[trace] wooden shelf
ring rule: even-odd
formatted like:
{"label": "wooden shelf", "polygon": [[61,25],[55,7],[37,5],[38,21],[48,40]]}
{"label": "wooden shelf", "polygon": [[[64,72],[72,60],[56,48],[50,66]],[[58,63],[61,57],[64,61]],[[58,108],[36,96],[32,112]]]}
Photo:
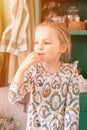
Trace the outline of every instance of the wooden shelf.
{"label": "wooden shelf", "polygon": [[73,35],[84,35],[82,36],[87,35],[87,30],[70,30],[70,34]]}
{"label": "wooden shelf", "polygon": [[[55,0],[55,2],[61,2],[59,3],[65,2],[69,2],[67,3],[72,2],[87,2],[86,0]],[[50,0],[42,0],[42,3],[46,3],[51,1]]]}

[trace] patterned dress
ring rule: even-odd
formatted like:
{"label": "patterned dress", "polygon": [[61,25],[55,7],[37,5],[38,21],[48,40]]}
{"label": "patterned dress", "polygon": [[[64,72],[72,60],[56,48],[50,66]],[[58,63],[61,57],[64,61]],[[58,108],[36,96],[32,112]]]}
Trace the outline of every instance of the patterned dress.
{"label": "patterned dress", "polygon": [[30,97],[28,111],[28,117],[26,130],[78,130],[79,122],[79,82],[77,70],[77,62],[75,62],[71,64],[66,63],[62,63],[62,65],[59,70],[56,73],[52,74],[46,73],[41,64],[41,63],[36,64],[32,66],[31,67],[25,74],[24,78],[24,82],[19,88],[13,81],[11,84],[9,90],[12,91],[12,94],[9,100],[11,101],[9,102],[15,103],[18,101],[22,100],[24,97],[28,92],[30,93]]}

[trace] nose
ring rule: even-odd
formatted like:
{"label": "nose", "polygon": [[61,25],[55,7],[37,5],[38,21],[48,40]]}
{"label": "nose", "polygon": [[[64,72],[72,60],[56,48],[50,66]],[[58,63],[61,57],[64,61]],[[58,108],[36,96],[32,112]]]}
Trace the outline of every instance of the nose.
{"label": "nose", "polygon": [[43,43],[39,43],[38,45],[38,49],[41,50],[43,50]]}

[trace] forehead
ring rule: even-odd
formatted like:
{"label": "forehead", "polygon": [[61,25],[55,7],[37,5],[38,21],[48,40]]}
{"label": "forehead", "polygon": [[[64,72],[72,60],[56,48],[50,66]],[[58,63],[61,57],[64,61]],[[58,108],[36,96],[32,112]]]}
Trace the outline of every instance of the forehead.
{"label": "forehead", "polygon": [[57,38],[57,33],[55,29],[49,26],[48,26],[44,25],[46,26],[41,26],[37,27],[37,28],[35,32],[35,38],[38,37],[43,37],[41,36],[46,37],[53,38]]}

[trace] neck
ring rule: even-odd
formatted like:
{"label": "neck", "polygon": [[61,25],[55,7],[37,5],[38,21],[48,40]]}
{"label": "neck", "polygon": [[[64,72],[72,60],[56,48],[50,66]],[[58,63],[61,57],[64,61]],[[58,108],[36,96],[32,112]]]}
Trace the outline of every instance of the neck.
{"label": "neck", "polygon": [[53,63],[42,63],[43,67],[44,67],[45,71],[51,74],[52,74],[58,71],[61,65],[61,62],[60,61],[56,63],[51,62]]}

